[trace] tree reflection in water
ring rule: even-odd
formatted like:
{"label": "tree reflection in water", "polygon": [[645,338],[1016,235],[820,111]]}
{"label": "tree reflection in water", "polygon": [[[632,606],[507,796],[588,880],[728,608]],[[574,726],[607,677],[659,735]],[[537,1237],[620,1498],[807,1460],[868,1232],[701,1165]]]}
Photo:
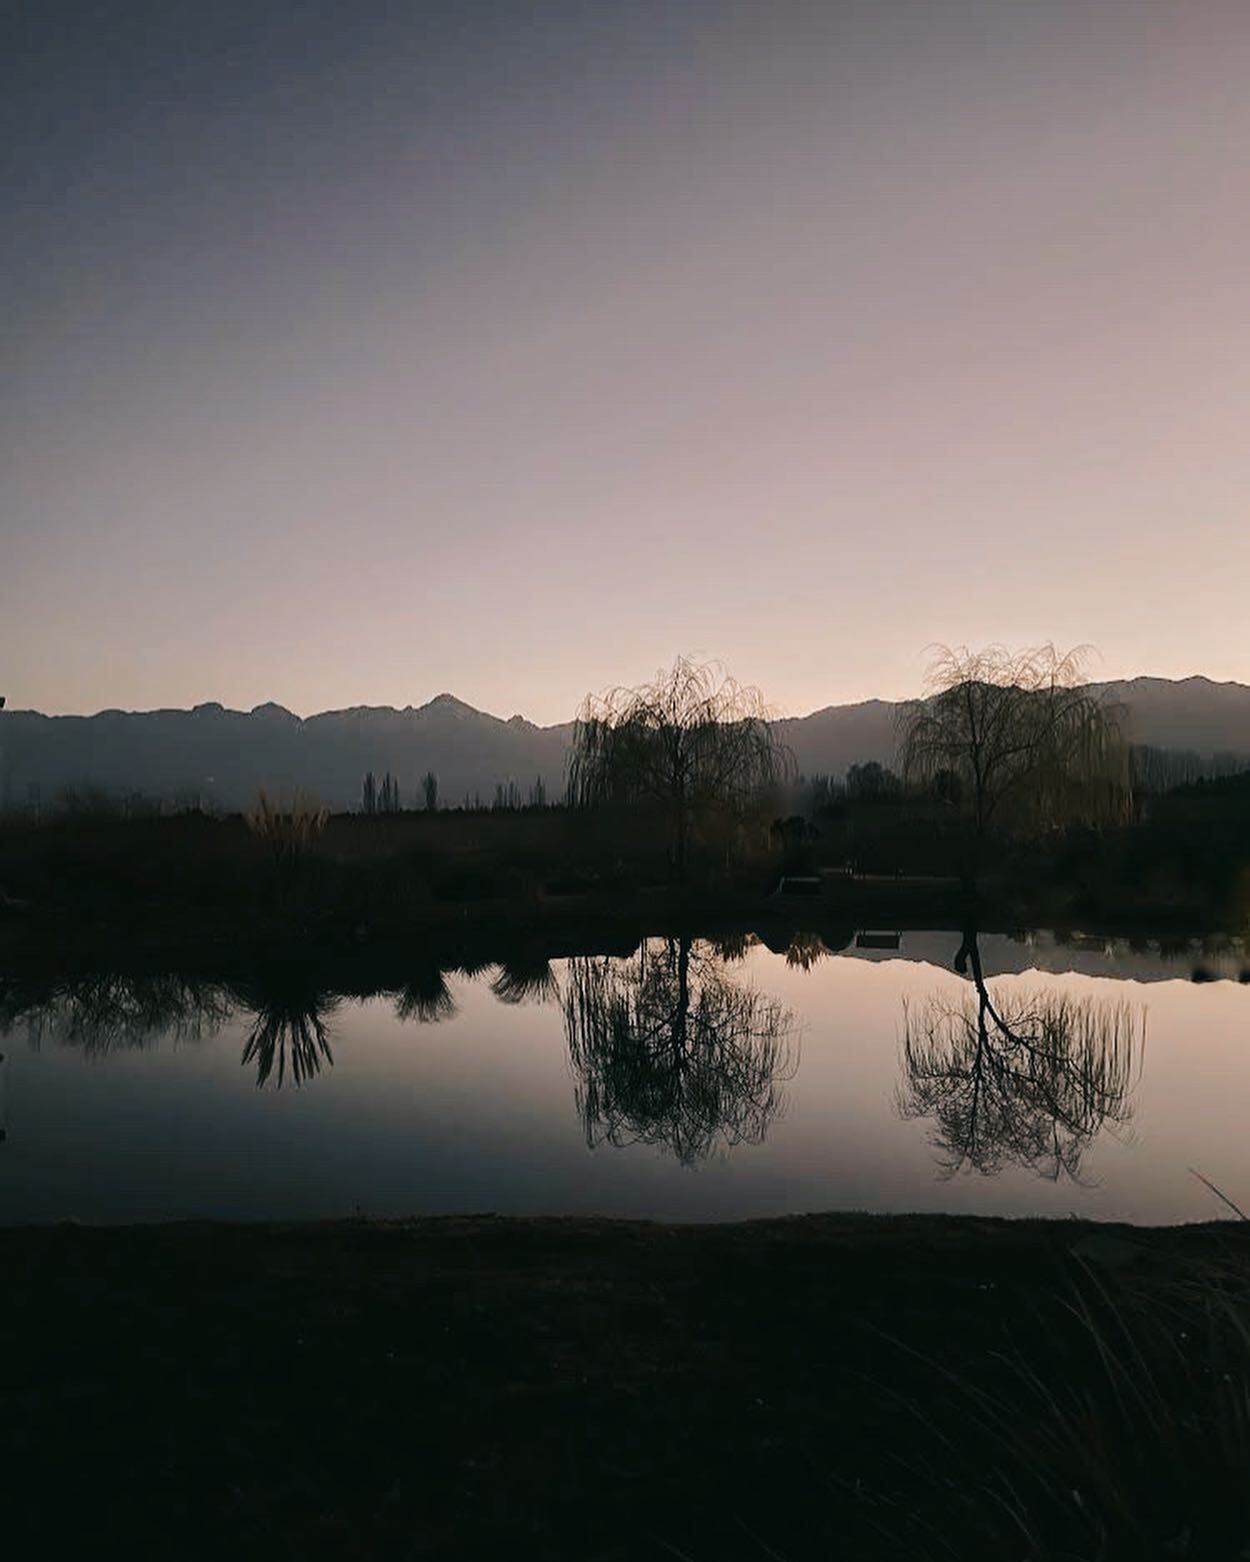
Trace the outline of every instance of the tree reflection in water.
{"label": "tree reflection in water", "polygon": [[788,967],[809,971],[822,960],[829,956],[830,952],[820,935],[812,933],[796,932],[792,937],[785,953],[785,959]]}
{"label": "tree reflection in water", "polygon": [[334,1065],[327,1020],[336,1011],[340,999],[322,986],[312,970],[299,964],[278,964],[234,990],[241,1006],[253,1010],[255,1017],[242,1052],[241,1064],[255,1063],[258,1087],[264,1087],[276,1073],[275,1086],[282,1088],[289,1064],[291,1082],[298,1087],[319,1074],[324,1064]]}
{"label": "tree reflection in water", "polygon": [[168,1035],[176,1041],[194,1041],[215,1033],[230,1015],[229,1004],[219,985],[175,974],[89,972],[74,974],[35,984],[10,977],[0,980],[0,1033],[8,1033],[18,1022],[25,1022],[29,1044],[37,1049],[49,1035],[94,1056],[120,1049],[141,1048]]}
{"label": "tree reflection in water", "polygon": [[505,960],[490,984],[493,995],[505,1004],[544,1003],[559,997],[559,984],[548,959],[539,953],[528,951],[519,951]]}
{"label": "tree reflection in water", "polygon": [[793,1071],[790,1044],[794,1028],[793,1015],[777,1001],[727,978],[723,963],[708,946],[673,938],[643,944],[632,959],[571,958],[563,1004],[570,1058],[577,1078],[576,1097],[589,1145],[639,1142],[667,1146],[684,1165],[710,1156],[718,1144],[761,1143],[783,1099],[779,1083]]}
{"label": "tree reflection in water", "polygon": [[955,968],[971,975],[972,991],[956,1001],[936,993],[914,1011],[905,1003],[902,1054],[904,1080],[896,1101],[905,1119],[932,1118],[936,1124],[933,1140],[946,1177],[965,1168],[990,1175],[1009,1165],[1028,1168],[1054,1181],[1065,1175],[1080,1182],[1083,1153],[1101,1128],[1125,1126],[1131,1116],[1130,1097],[1137,1078],[1144,1039],[1144,1012],[1122,1000],[1080,999],[1046,988],[1013,992],[989,989],[983,977],[975,935],[966,935]]}
{"label": "tree reflection in water", "polygon": [[402,987],[394,993],[396,1016],[401,1022],[436,1023],[454,1017],[457,1012],[457,1006],[442,970],[434,963],[415,970]]}

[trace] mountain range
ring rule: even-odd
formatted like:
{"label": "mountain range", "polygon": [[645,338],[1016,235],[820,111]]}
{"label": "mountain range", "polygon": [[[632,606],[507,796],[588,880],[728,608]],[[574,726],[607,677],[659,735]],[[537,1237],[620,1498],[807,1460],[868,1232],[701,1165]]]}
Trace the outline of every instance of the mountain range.
{"label": "mountain range", "polygon": [[[540,777],[550,799],[561,795],[572,723],[540,727],[517,715],[507,720],[482,712],[447,693],[419,707],[355,707],[302,718],[271,702],[242,713],[211,702],[188,710],[106,711],[90,716],[50,716],[23,710],[0,711],[0,796],[9,807],[51,802],[67,790],[95,789],[238,808],[247,804],[262,785],[279,794],[303,786],[337,809],[358,806],[365,771],[396,776],[404,806],[417,806],[420,778],[429,770],[438,776],[441,805],[452,806],[476,797],[489,803],[500,783],[515,782],[523,799]],[[1096,686],[1124,707],[1130,739],[1159,748],[1250,757],[1250,686],[1195,677],[1178,681],[1146,677]],[[851,764],[894,759],[897,703],[871,699],[777,721],[778,732],[794,752],[801,773],[841,776]]]}

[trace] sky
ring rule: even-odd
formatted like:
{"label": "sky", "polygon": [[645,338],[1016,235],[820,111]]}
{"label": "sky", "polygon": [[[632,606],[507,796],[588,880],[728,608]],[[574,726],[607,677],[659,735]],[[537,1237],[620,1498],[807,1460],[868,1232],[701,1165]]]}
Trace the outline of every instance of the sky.
{"label": "sky", "polygon": [[588,691],[643,681],[680,653],[718,659],[785,713],[917,691],[931,643],[1094,644],[1097,676],[1201,674],[1250,682],[1246,590],[1250,577],[1250,7],[1241,0],[457,0],[433,5],[377,0],[20,1],[0,24],[0,682],[11,707],[63,712],[275,700],[302,714],[356,704],[418,705],[444,689],[497,714],[563,721]]}

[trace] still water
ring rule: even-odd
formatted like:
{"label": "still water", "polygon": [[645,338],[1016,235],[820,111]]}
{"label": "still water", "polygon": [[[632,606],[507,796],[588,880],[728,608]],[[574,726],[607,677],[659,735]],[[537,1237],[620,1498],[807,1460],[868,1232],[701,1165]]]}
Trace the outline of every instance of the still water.
{"label": "still water", "polygon": [[836,953],[811,936],[778,953],[751,938],[718,942],[651,940],[628,958],[525,959],[476,971],[424,969],[403,986],[360,999],[335,996],[307,969],[277,971],[233,987],[105,977],[32,985],[0,978],[1,1223],[464,1213],[577,1214],[712,1220],[819,1210],[943,1211],[1169,1222],[1220,1217],[1229,1213],[1195,1172],[1250,1209],[1250,984],[1241,945],[1210,949],[983,935],[970,950],[950,931],[862,937]]}

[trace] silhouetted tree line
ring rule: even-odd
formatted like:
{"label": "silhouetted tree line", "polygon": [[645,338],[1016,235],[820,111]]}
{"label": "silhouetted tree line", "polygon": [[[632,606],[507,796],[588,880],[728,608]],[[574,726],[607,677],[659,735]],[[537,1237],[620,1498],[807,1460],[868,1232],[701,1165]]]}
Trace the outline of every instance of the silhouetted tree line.
{"label": "silhouetted tree line", "polygon": [[153,819],[195,814],[222,817],[226,811],[199,788],[180,788],[164,793],[150,793],[134,787],[119,791],[92,784],[60,787],[48,798],[39,782],[28,783],[23,801],[7,800],[0,813],[34,823],[61,820],[100,821]]}
{"label": "silhouetted tree line", "polygon": [[[962,799],[964,787],[959,775],[954,769],[938,769],[933,776],[907,786],[893,770],[874,761],[851,765],[843,779],[824,772],[798,775],[798,808],[808,819],[818,819],[823,815],[840,815],[848,802],[899,802],[909,797],[958,804]],[[1203,781],[1221,779],[1250,772],[1250,756],[1229,751],[1210,753],[1135,744],[1129,750],[1130,780],[1134,794],[1158,795]]]}
{"label": "silhouetted tree line", "polygon": [[1250,770],[1250,755],[1225,752],[1202,754],[1192,750],[1167,749],[1148,745],[1134,744],[1130,750],[1130,769],[1134,791],[1145,794],[1159,794],[1206,779],[1218,779]]}
{"label": "silhouetted tree line", "polygon": [[395,814],[401,811],[400,790],[396,778],[387,770],[379,787],[375,773],[370,771],[365,774],[362,786],[362,812],[367,815],[388,814]]}
{"label": "silhouetted tree line", "polygon": [[460,808],[466,812],[519,812],[556,806],[551,803],[544,778],[539,775],[525,790],[515,779],[510,778],[496,783],[493,795],[489,803],[478,790],[464,792]]}
{"label": "silhouetted tree line", "polygon": [[[366,815],[396,814],[402,811],[400,788],[395,777],[388,770],[379,785],[375,772],[368,771],[362,781],[361,812]],[[496,783],[491,811],[518,811],[524,808],[544,808],[549,805],[545,779],[539,775],[524,793],[519,783],[512,778]],[[432,812],[439,808],[439,782],[436,774],[430,770],[421,779],[418,790],[425,810]],[[486,807],[480,792],[465,792],[462,806],[465,811],[480,811]]]}

